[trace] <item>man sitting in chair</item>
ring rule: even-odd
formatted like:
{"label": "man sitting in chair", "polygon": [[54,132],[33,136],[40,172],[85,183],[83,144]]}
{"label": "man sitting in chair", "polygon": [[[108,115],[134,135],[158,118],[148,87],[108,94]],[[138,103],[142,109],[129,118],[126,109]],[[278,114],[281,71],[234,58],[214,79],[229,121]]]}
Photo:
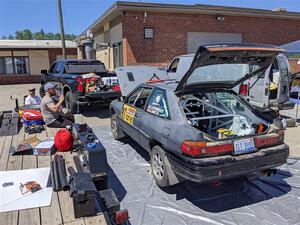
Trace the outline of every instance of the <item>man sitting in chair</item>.
{"label": "man sitting in chair", "polygon": [[29,94],[25,99],[25,105],[39,105],[41,102],[41,100],[39,96],[35,95],[35,89],[36,88],[32,87],[28,89],[29,93]]}
{"label": "man sitting in chair", "polygon": [[43,98],[41,102],[41,112],[45,123],[48,127],[59,128],[63,128],[74,123],[74,116],[70,113],[66,113],[66,114],[62,112],[62,104],[64,101],[64,97],[63,95],[59,96],[59,100],[57,103],[53,98],[56,94],[55,85],[52,83],[46,83],[44,87],[45,92],[45,96]]}

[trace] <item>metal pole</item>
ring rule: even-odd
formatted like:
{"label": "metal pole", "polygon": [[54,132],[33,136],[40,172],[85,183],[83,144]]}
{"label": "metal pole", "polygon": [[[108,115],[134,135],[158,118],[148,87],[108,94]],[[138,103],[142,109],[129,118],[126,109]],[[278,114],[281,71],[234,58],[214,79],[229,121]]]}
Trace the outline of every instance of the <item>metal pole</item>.
{"label": "metal pole", "polygon": [[63,59],[66,59],[66,53],[65,38],[64,33],[63,20],[62,13],[61,0],[58,0],[58,11],[59,17],[60,29],[61,37],[62,47],[62,51]]}

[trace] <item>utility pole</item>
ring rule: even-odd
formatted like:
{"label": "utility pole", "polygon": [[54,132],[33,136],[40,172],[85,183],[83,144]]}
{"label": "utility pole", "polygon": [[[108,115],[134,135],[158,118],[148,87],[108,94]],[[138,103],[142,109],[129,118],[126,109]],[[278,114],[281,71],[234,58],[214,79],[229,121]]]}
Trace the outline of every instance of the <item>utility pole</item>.
{"label": "utility pole", "polygon": [[62,13],[61,0],[58,0],[58,11],[59,17],[60,29],[61,37],[62,47],[62,51],[63,59],[66,59],[66,53],[65,38],[64,33],[63,20]]}

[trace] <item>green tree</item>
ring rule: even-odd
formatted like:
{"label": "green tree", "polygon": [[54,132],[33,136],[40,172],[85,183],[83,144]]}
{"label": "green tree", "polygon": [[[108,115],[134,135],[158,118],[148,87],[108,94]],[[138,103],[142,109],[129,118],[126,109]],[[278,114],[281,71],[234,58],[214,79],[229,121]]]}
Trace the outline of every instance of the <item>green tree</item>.
{"label": "green tree", "polygon": [[1,39],[5,40],[6,39],[8,38],[4,35],[3,35]]}
{"label": "green tree", "polygon": [[18,40],[23,40],[23,32],[21,31],[16,31],[15,34],[15,38]]}
{"label": "green tree", "polygon": [[45,34],[45,39],[48,40],[54,40],[54,33],[50,32]]}
{"label": "green tree", "polygon": [[33,39],[33,35],[31,31],[29,29],[25,29],[21,31],[16,31],[15,34],[16,35],[15,38],[19,40],[31,40]]}
{"label": "green tree", "polygon": [[38,32],[34,33],[33,38],[37,40],[45,40],[45,33],[43,29],[42,29]]}
{"label": "green tree", "polygon": [[14,36],[10,34],[8,37],[9,40],[11,40],[15,39]]}
{"label": "green tree", "polygon": [[60,40],[61,38],[61,34],[60,33],[56,33],[55,36],[54,40],[55,39],[56,40]]}

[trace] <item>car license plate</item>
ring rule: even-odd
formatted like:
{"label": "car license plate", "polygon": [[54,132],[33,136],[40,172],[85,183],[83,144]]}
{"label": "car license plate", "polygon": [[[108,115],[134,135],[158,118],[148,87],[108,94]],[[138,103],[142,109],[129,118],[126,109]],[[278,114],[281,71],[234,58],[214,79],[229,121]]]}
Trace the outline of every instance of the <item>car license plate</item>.
{"label": "car license plate", "polygon": [[246,139],[234,141],[234,154],[236,155],[243,154],[255,151],[255,147],[254,143],[253,138],[248,138],[250,139]]}

